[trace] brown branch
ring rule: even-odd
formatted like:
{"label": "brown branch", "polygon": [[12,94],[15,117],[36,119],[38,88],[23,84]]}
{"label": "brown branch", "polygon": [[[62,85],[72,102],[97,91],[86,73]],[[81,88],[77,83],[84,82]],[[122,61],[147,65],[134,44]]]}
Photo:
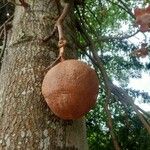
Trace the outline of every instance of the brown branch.
{"label": "brown branch", "polygon": [[54,34],[55,34],[57,29],[58,29],[59,40],[63,40],[64,38],[63,27],[63,23],[66,17],[69,12],[70,8],[70,3],[63,3],[63,5],[62,5],[64,8],[61,15],[60,16],[56,22],[56,23],[53,30],[49,36],[44,39],[43,38],[43,42],[45,42],[49,41]]}
{"label": "brown branch", "polygon": [[58,28],[59,40],[60,40],[64,39],[64,35],[62,26],[63,26],[64,19],[65,19],[70,10],[70,3],[65,3],[63,4],[64,8],[61,15],[60,16],[57,21],[55,25],[53,30],[49,36],[44,39],[43,38],[43,42],[48,42],[46,41],[50,40],[50,38],[54,35]]}
{"label": "brown branch", "polygon": [[70,3],[63,3],[62,5],[64,8],[60,16],[57,21],[51,34],[51,35],[41,41],[46,42],[49,40],[50,40],[51,37],[55,34],[56,30],[58,30],[59,40],[58,44],[59,50],[59,54],[55,61],[49,66],[45,69],[47,70],[51,68],[60,61],[63,61],[64,59],[63,54],[64,56],[64,47],[66,46],[67,42],[64,35],[63,28],[63,23],[66,17],[69,12],[71,7]]}
{"label": "brown branch", "polygon": [[70,10],[70,3],[64,3],[64,5],[63,3],[64,7],[63,11],[61,15],[58,19],[56,23],[56,25],[58,29],[59,36],[59,40],[60,40],[64,39],[64,35],[62,27],[63,25],[64,20],[69,12]]}
{"label": "brown branch", "polygon": [[59,55],[57,59],[59,59],[60,56],[60,60],[63,61],[64,60],[63,56],[64,52],[64,47],[66,46],[67,42],[64,35],[63,28],[63,23],[66,17],[70,10],[70,5],[71,7],[70,3],[63,3],[63,6],[64,8],[62,13],[58,19],[56,23],[56,26],[58,30],[59,40],[58,44],[59,48]]}

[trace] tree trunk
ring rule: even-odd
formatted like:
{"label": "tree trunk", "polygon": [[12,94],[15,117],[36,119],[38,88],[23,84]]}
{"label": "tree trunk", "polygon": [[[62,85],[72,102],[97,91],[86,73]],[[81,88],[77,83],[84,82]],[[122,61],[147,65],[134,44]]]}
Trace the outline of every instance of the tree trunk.
{"label": "tree trunk", "polygon": [[[16,150],[20,149],[25,150],[53,150],[58,149],[66,150],[64,149],[81,150],[87,150],[85,119],[83,118],[76,121],[65,121],[58,118],[50,111],[41,93],[41,85],[44,75],[44,71],[46,67],[55,60],[58,53],[57,43],[58,41],[58,36],[53,36],[49,43],[41,43],[39,39],[46,37],[53,29],[58,13],[57,5],[55,0],[29,0],[30,10],[26,10],[22,7],[17,6],[15,12],[14,16],[12,34],[8,40],[0,75],[0,150]],[[67,16],[64,29],[68,42],[68,47],[66,51],[66,56],[69,58],[75,58],[76,54],[74,42],[72,37],[76,37],[72,22],[73,20],[73,12]]]}

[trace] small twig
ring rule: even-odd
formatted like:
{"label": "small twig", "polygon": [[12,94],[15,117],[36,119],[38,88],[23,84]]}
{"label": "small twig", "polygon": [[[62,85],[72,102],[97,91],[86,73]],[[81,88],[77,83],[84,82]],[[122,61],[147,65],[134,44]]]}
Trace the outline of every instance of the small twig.
{"label": "small twig", "polygon": [[7,40],[7,35],[6,24],[4,24],[4,42],[3,47],[0,54],[0,61],[2,61],[2,60],[6,46]]}
{"label": "small twig", "polygon": [[4,29],[2,29],[0,33],[0,39],[1,39],[4,32]]}
{"label": "small twig", "polygon": [[9,17],[0,27],[0,32],[6,24],[10,21],[11,21],[11,19],[15,16],[13,15]]}
{"label": "small twig", "polygon": [[140,119],[144,126],[147,130],[150,135],[150,126],[143,116],[139,111],[137,108],[134,104],[134,103],[131,102],[131,104],[134,110],[137,114],[138,118]]}
{"label": "small twig", "polygon": [[54,36],[55,32],[56,34],[57,28],[55,25],[54,28],[50,35],[47,37],[43,39],[42,38],[42,42],[47,42],[52,38],[50,37]]}
{"label": "small twig", "polygon": [[8,2],[6,3],[1,7],[0,8],[1,9],[8,5],[10,3]]}
{"label": "small twig", "polygon": [[60,56],[56,58],[55,61],[44,70],[46,72],[56,65],[56,64],[60,62],[60,58],[62,58]]}

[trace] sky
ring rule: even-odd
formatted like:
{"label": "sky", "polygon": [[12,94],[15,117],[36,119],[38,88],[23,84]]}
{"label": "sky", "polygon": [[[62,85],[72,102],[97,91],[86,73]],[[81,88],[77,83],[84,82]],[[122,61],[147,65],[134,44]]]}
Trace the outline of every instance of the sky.
{"label": "sky", "polygon": [[[140,78],[130,78],[128,87],[133,89],[142,91],[147,92],[148,92],[150,96],[150,92],[150,71],[144,72],[143,70],[142,75],[142,77]],[[133,43],[138,46],[142,43],[148,43],[149,47],[150,45],[149,46],[150,39],[150,33],[145,33],[145,35],[141,33],[138,33],[137,35],[129,39],[130,42]],[[150,103],[145,104],[140,102],[142,98],[140,96],[137,100],[136,98],[135,104],[139,105],[140,107],[146,111],[150,111]],[[140,63],[141,61],[144,65],[145,64],[150,62],[150,56],[148,56],[144,58],[140,58]]]}
{"label": "sky", "polygon": [[[143,70],[142,74],[142,78],[131,78],[129,79],[129,83],[128,87],[133,89],[142,91],[147,92],[148,92],[150,96],[150,72],[150,71],[144,72]],[[139,33],[132,37],[128,39],[128,42],[132,43],[137,46],[141,45],[143,43],[148,43],[148,46],[150,46],[150,32],[143,33],[145,34],[139,32]],[[136,104],[144,110],[146,111],[150,111],[150,103],[144,104],[146,103],[141,103],[141,101],[142,97],[140,97],[135,100],[135,104]],[[140,58],[140,62],[144,63],[142,64],[150,63],[150,53],[149,56],[148,56],[144,58]],[[121,30],[125,32],[127,32],[129,27],[128,24],[123,24],[123,25]]]}
{"label": "sky", "polygon": [[130,81],[129,87],[135,88],[135,89],[143,91],[142,90],[144,90],[146,92],[150,93],[150,75],[147,73],[142,73],[142,78],[138,79],[132,78],[131,77],[129,81]]}
{"label": "sky", "polygon": [[[148,73],[144,73],[143,71],[142,76],[143,77],[139,79],[131,78],[130,78],[128,87],[134,89],[142,91],[147,92],[150,94],[150,75]],[[150,111],[150,103],[146,103],[145,105],[145,103],[141,103],[142,97],[140,97],[136,99],[135,104],[136,104],[142,108],[142,109],[146,111]]]}

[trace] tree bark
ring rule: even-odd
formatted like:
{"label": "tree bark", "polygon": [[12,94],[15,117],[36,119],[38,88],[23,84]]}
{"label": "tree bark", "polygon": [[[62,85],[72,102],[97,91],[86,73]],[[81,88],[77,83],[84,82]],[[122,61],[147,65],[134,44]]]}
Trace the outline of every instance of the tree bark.
{"label": "tree bark", "polygon": [[[20,150],[18,149],[27,150],[51,150],[60,149],[84,150],[88,149],[86,138],[86,133],[85,120],[84,118],[74,121],[65,121],[58,118],[50,111],[41,93],[41,85],[44,75],[44,69],[55,60],[58,53],[57,43],[58,41],[58,36],[53,36],[49,43],[43,44],[38,40],[48,36],[53,29],[58,13],[57,5],[55,0],[31,0],[27,1],[30,5],[30,9],[26,10],[22,7],[17,6],[15,12],[14,16],[12,34],[8,40],[6,49],[0,74],[0,150]],[[69,12],[64,29],[68,44],[66,51],[66,58],[76,58],[75,43],[73,37],[76,37],[76,32],[73,26],[73,12]]]}

